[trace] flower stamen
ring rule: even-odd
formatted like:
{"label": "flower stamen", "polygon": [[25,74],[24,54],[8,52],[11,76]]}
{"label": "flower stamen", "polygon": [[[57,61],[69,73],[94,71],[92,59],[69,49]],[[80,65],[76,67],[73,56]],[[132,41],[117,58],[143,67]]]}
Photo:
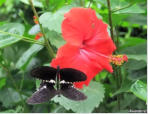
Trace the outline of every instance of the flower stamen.
{"label": "flower stamen", "polygon": [[109,61],[110,59],[110,62],[116,65],[121,66],[123,63],[128,61],[128,57],[124,54],[125,55],[111,55]]}

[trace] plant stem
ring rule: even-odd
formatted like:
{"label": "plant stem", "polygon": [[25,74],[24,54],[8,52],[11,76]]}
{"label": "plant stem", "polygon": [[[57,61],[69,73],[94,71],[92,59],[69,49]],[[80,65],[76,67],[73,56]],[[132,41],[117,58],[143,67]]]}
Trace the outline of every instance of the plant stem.
{"label": "plant stem", "polygon": [[[111,37],[114,43],[118,46],[117,42],[115,40],[113,30],[112,17],[112,12],[111,7],[110,0],[107,0],[108,10],[108,16],[110,28]],[[116,79],[117,91],[120,87],[120,83],[119,80],[120,82],[119,75],[118,71],[117,66],[113,65],[113,69],[114,69],[113,75]],[[120,110],[120,95],[117,96],[118,109]],[[116,54],[116,51],[113,53]],[[118,41],[118,43],[119,43],[119,42]]]}
{"label": "plant stem", "polygon": [[54,58],[54,52],[51,47],[49,43],[47,38],[46,37],[44,30],[40,22],[39,21],[39,17],[35,8],[33,4],[32,0],[29,0],[31,6],[34,14],[36,17],[39,23],[40,29],[43,35],[44,41],[45,41],[46,47],[51,58]]}
{"label": "plant stem", "polygon": [[19,90],[21,91],[24,83],[24,70],[23,73],[20,86]]}
{"label": "plant stem", "polygon": [[120,65],[118,69],[118,73],[120,80],[119,78],[120,86],[121,88],[122,82],[122,76],[121,72],[121,68]]}
{"label": "plant stem", "polygon": [[49,4],[49,0],[46,0],[46,9],[48,9]]}
{"label": "plant stem", "polygon": [[117,46],[116,52],[119,52],[119,40],[118,29],[119,28],[115,27],[116,37],[116,48]]}
{"label": "plant stem", "polygon": [[84,6],[84,0],[80,0],[80,4],[83,8]]}
{"label": "plant stem", "polygon": [[33,43],[45,46],[45,44],[39,41],[34,40],[22,39],[21,40],[31,43]]}
{"label": "plant stem", "polygon": [[[119,76],[119,80],[118,80],[120,85],[118,86],[121,87],[122,82],[122,78],[121,67],[119,65],[117,70],[118,74],[117,75]],[[119,45],[120,47],[119,42],[119,38],[118,31],[117,27],[115,28],[116,34],[116,42],[117,50],[115,51],[119,52]]]}
{"label": "plant stem", "polygon": [[111,7],[110,0],[107,0],[108,10],[108,15],[110,28],[111,37],[114,43],[115,43],[114,34],[113,33],[113,29],[112,18],[112,14]]}
{"label": "plant stem", "polygon": [[88,8],[90,8],[91,4],[93,1],[94,0],[90,0],[89,3]]}
{"label": "plant stem", "polygon": [[[116,77],[117,89],[117,91],[120,87],[120,81],[119,77],[121,77],[119,75],[118,66],[114,66],[115,70],[114,68],[115,72],[115,75],[114,76]],[[118,108],[120,111],[120,95],[117,95]]]}
{"label": "plant stem", "polygon": [[0,30],[0,33],[10,35],[20,39],[27,42],[34,43],[41,45],[46,45],[44,43],[30,38],[28,37],[22,36],[15,34],[3,31]]}

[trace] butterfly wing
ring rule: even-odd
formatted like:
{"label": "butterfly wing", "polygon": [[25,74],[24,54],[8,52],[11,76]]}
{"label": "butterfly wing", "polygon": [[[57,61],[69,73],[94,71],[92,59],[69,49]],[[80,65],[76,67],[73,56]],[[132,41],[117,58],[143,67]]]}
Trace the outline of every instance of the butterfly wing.
{"label": "butterfly wing", "polygon": [[71,68],[64,68],[60,70],[60,80],[65,80],[67,82],[74,82],[85,81],[87,79],[86,75],[82,72],[78,70]]}
{"label": "butterfly wing", "polygon": [[42,66],[40,67],[35,68],[31,71],[31,75],[36,78],[44,80],[52,80],[50,79],[54,80],[55,79],[57,70],[55,68],[46,66]]}
{"label": "butterfly wing", "polygon": [[61,84],[61,88],[60,93],[67,98],[75,101],[79,101],[87,99],[87,96],[78,90],[73,87],[72,85],[68,84]]}
{"label": "butterfly wing", "polygon": [[56,95],[56,91],[53,86],[53,84],[45,83],[40,84],[42,85],[39,89],[39,90],[34,93],[33,94],[27,101],[28,104],[38,104],[49,101],[49,100],[55,96]]}

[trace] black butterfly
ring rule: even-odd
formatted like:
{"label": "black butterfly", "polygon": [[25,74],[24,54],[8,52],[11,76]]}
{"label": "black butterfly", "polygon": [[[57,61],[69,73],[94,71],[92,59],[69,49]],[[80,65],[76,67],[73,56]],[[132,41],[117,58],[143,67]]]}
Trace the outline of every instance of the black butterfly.
{"label": "black butterfly", "polygon": [[84,100],[88,97],[83,94],[83,93],[74,88],[73,83],[76,82],[85,81],[86,79],[86,75],[82,72],[78,70],[70,68],[66,68],[60,69],[59,65],[56,69],[52,67],[42,66],[37,68],[36,68],[31,71],[31,75],[36,78],[41,79],[42,81],[38,90],[34,93],[33,94],[27,101],[28,104],[38,104],[49,101],[52,98],[56,95],[60,96],[61,94],[67,98],[73,100],[77,101]]}

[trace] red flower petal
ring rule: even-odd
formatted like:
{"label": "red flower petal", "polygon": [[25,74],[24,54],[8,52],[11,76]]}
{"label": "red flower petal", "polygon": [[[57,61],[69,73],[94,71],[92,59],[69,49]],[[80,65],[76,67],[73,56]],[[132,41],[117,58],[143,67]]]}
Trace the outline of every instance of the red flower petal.
{"label": "red flower petal", "polygon": [[87,39],[91,38],[92,33],[91,29],[93,29],[93,25],[95,18],[97,18],[94,11],[92,9],[82,8],[72,8],[69,12],[65,14],[65,18],[62,24],[62,33],[64,38],[68,43],[72,43],[73,45],[77,45],[77,46],[81,45],[83,40],[87,40]]}
{"label": "red flower petal", "polygon": [[116,47],[112,40],[108,34],[107,29],[107,24],[105,24],[102,22],[103,21],[98,19],[95,24],[95,27],[93,31],[93,35],[91,39],[84,41],[84,43],[86,46],[87,47],[92,49],[90,50],[95,50],[97,52],[107,55],[111,55],[112,53],[116,48]]}
{"label": "red flower petal", "polygon": [[78,53],[79,53],[79,47],[70,45],[68,43],[58,49],[57,56],[58,58],[64,56],[72,57],[73,56]]}

